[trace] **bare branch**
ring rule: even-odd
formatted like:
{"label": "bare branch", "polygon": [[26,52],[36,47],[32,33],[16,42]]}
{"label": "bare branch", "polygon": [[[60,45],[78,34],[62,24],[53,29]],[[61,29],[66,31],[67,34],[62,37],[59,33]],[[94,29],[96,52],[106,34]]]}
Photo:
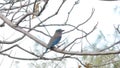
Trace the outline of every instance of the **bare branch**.
{"label": "bare branch", "polygon": [[0,39],[0,43],[3,44],[12,44],[17,42],[18,41],[19,41],[25,37],[25,35],[24,35],[20,37],[11,41],[4,41],[6,40],[2,41]]}
{"label": "bare branch", "polygon": [[65,47],[62,49],[64,50],[77,40],[80,39],[81,39],[87,36],[93,32],[96,28],[98,24],[99,23],[97,23],[92,30],[88,33],[87,33],[83,36],[75,39]]}
{"label": "bare branch", "polygon": [[[61,50],[54,48],[53,50],[60,53],[72,55],[104,55],[115,54],[119,54],[120,52],[120,51],[116,51],[102,52],[81,52],[83,53],[78,52],[74,52],[70,51],[71,52]],[[38,43],[45,47],[47,47],[46,44],[41,41],[29,33],[22,29],[18,27],[17,27],[12,23],[11,22],[11,21],[7,19],[4,15],[0,14],[0,18],[6,22],[6,24],[7,24],[12,28],[22,33],[23,33],[28,36],[28,37],[32,39]],[[75,39],[74,41],[78,39],[80,39],[87,36],[88,35],[93,32],[97,25],[96,25],[91,32],[90,32],[86,35],[82,37]]]}
{"label": "bare branch", "polygon": [[7,23],[5,24],[7,24],[12,28],[26,35],[30,38],[33,39],[38,43],[45,47],[47,47],[45,43],[37,38],[33,36],[33,35],[28,32],[24,30],[19,27],[15,27],[17,26],[15,25],[8,19],[4,16],[5,15],[0,14],[0,18],[4,21]]}
{"label": "bare branch", "polygon": [[68,24],[67,23],[69,19],[69,17],[72,11],[77,4],[78,4],[79,0],[75,2],[72,7],[68,13],[67,19],[66,20],[64,24]]}
{"label": "bare branch", "polygon": [[[65,2],[67,0],[63,0],[57,11],[52,15],[47,17],[47,18],[42,21],[41,21],[40,25],[41,24],[51,18],[58,14],[61,8]],[[39,15],[39,14],[38,13],[38,15]]]}
{"label": "bare branch", "polygon": [[116,42],[112,44],[112,45],[101,50],[100,49],[100,53],[102,51],[104,51],[111,48],[112,47],[118,44],[120,44],[120,40]]}
{"label": "bare branch", "polygon": [[[34,4],[34,2],[31,3],[19,6],[8,8],[6,8],[0,9],[1,11],[5,10],[4,11],[10,10],[14,10],[20,8],[26,7],[26,6]],[[6,4],[5,3],[5,5],[6,5]]]}
{"label": "bare branch", "polygon": [[34,13],[29,13],[25,15],[20,19],[19,20],[16,24],[18,26],[22,21],[24,19],[28,16],[33,14]]}
{"label": "bare branch", "polygon": [[21,47],[17,44],[15,45],[14,45],[8,48],[1,51],[0,52],[1,53],[8,51],[14,48],[15,47],[17,47],[26,52],[37,57],[40,57],[32,52],[29,52],[29,51]]}
{"label": "bare branch", "polygon": [[[105,48],[99,51],[104,51],[111,48],[112,47],[113,47],[118,44],[120,44],[120,40],[116,42],[112,44],[112,45]],[[119,28],[118,30],[119,26],[118,25],[118,28],[114,27],[120,34]]]}
{"label": "bare branch", "polygon": [[79,29],[75,26],[70,24],[45,24],[47,25],[43,24],[45,25],[39,25],[39,27],[43,27],[52,26],[69,26],[74,28],[70,30],[63,33],[64,34],[74,31],[75,29],[84,33],[84,34],[88,34],[84,31]]}
{"label": "bare branch", "polygon": [[45,9],[47,4],[48,4],[49,0],[46,0],[46,1],[42,9],[38,14],[39,17]]}

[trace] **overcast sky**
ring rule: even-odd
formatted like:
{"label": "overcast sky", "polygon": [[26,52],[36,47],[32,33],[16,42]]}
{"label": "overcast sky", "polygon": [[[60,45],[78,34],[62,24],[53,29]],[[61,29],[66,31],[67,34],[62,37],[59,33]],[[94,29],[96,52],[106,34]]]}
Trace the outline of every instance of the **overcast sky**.
{"label": "overcast sky", "polygon": [[[103,31],[103,33],[107,35],[108,34],[109,34],[113,33],[114,27],[113,29],[113,25],[116,25],[120,23],[120,18],[119,20],[120,16],[120,3],[119,1],[115,2],[116,1],[112,2],[103,1],[95,0],[80,0],[80,4],[77,5],[74,10],[72,14],[73,16],[72,18],[71,16],[71,21],[69,22],[74,23],[74,22],[76,23],[80,21],[82,21],[86,19],[83,17],[87,17],[85,18],[89,17],[90,14],[92,10],[92,8],[95,8],[95,12],[91,21],[89,22],[90,24],[89,24],[85,26],[89,28],[92,27],[92,25],[90,26],[91,23],[93,24],[97,23],[98,21],[99,23],[98,28]],[[6,59],[9,60],[10,63],[8,63],[8,61],[6,66],[6,61],[1,64],[3,65],[0,65],[0,68],[9,68],[10,64],[12,61],[11,59]],[[66,64],[67,68],[72,68],[72,67],[75,68],[75,67],[77,64],[78,63],[72,62],[74,63],[70,63]],[[18,65],[22,67],[20,67],[18,68],[23,68],[22,66],[23,65],[24,67],[25,68],[30,68],[25,64],[29,62],[24,62],[26,63],[21,63],[21,65]],[[67,3],[67,5],[72,3],[73,2],[75,1],[73,0],[67,0],[72,2]],[[68,9],[62,9],[64,10],[63,12],[67,10]],[[4,34],[5,37],[5,34],[8,35],[5,33],[1,34],[3,35]],[[72,66],[69,67],[69,65],[72,65]],[[57,20],[56,20],[57,22],[59,21]],[[73,65],[75,63],[76,65]],[[78,18],[80,19],[75,19]],[[1,58],[0,61],[2,60]],[[54,0],[56,1],[58,0]],[[86,30],[88,30],[87,28]],[[5,32],[4,30],[3,32]]]}

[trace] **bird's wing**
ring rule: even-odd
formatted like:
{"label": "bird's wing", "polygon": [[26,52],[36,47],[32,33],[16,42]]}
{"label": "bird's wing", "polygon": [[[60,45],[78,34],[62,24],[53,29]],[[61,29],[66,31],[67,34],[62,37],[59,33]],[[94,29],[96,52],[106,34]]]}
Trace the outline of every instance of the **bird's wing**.
{"label": "bird's wing", "polygon": [[54,37],[52,38],[51,38],[49,43],[48,44],[48,48],[50,48],[57,44],[61,39],[61,37]]}
{"label": "bird's wing", "polygon": [[57,37],[57,39],[56,37],[52,43],[52,47],[57,44],[58,44],[61,39],[61,37]]}

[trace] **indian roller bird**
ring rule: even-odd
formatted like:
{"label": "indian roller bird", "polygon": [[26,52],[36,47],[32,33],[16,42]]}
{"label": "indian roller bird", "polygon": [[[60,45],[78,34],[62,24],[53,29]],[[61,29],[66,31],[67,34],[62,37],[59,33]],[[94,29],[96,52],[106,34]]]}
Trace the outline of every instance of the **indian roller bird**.
{"label": "indian roller bird", "polygon": [[61,29],[57,29],[52,37],[49,42],[47,46],[48,46],[45,52],[45,54],[48,50],[49,49],[55,48],[53,47],[57,44],[58,44],[61,39],[62,35],[62,32],[65,31]]}

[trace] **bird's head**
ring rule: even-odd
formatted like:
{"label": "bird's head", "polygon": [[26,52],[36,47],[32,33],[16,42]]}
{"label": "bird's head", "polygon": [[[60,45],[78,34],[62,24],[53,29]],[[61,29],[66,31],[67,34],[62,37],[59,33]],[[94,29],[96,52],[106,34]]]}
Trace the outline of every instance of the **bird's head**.
{"label": "bird's head", "polygon": [[58,29],[55,31],[61,33],[65,30],[60,29]]}

